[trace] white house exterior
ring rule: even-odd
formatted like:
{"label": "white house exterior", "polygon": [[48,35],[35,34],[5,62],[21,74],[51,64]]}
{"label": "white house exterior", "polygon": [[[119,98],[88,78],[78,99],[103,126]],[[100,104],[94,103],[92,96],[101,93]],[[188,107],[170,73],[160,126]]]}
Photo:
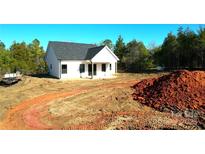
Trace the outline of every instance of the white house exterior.
{"label": "white house exterior", "polygon": [[57,78],[62,79],[85,78],[109,78],[113,76],[117,71],[117,61],[119,60],[117,56],[106,46],[99,46],[88,44],[75,43],[65,42],[55,42],[51,41],[53,42],[49,42],[46,54],[46,61],[48,66],[49,74]]}

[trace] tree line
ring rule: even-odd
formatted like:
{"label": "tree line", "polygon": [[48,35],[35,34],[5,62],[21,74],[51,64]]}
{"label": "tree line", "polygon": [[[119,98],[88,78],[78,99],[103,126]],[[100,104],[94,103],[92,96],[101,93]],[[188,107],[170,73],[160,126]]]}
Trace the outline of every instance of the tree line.
{"label": "tree line", "polygon": [[[177,69],[198,69],[205,68],[205,28],[199,28],[196,33],[188,28],[184,29],[181,26],[175,36],[172,32],[168,33],[163,42],[161,46],[153,46],[149,48],[146,47],[143,42],[135,40],[135,39],[127,43],[126,44],[120,35],[114,44],[109,38],[101,42],[100,45],[106,45],[113,50],[120,60],[118,64],[118,68],[123,71],[128,72],[140,72],[152,69],[154,69],[158,66],[160,66],[170,70]],[[6,49],[4,43],[0,41],[0,74],[19,71],[25,74],[32,74],[47,73],[47,68],[45,60],[45,52],[43,48],[40,44],[40,40],[34,39],[31,43],[27,44],[24,42],[19,43],[15,42],[11,45],[9,49]]]}
{"label": "tree line", "polygon": [[47,71],[47,67],[44,59],[45,55],[45,51],[44,51],[42,46],[40,46],[40,41],[36,39],[34,39],[31,43],[27,44],[24,42],[19,43],[15,42],[11,45],[9,49],[6,49],[4,43],[0,41],[0,74],[2,74],[19,71],[22,73],[27,74],[33,74],[44,73]]}
{"label": "tree line", "polygon": [[102,42],[101,41],[101,45],[106,45],[114,51],[114,52],[120,60],[118,64],[118,68],[123,71],[130,72],[140,72],[154,67],[153,63],[152,56],[149,51],[145,46],[144,43],[135,39],[134,39],[126,44],[123,39],[122,36],[119,36],[115,44],[113,44],[111,40],[107,39]]}
{"label": "tree line", "polygon": [[113,49],[114,53],[118,56],[120,60],[119,64],[119,68],[124,71],[133,72],[139,72],[154,69],[158,66],[162,67],[169,70],[184,69],[205,69],[205,28],[199,28],[196,33],[188,28],[184,29],[180,26],[175,36],[172,32],[168,33],[163,42],[161,46],[153,46],[149,48],[145,47],[144,43],[136,40],[129,41],[126,45],[121,36],[119,36],[115,44],[113,45],[111,40],[105,40],[100,44],[106,45]]}
{"label": "tree line", "polygon": [[171,69],[194,69],[205,68],[205,28],[201,28],[196,32],[193,31],[188,28],[184,30],[182,29],[184,28],[180,27],[177,34],[175,35],[171,33],[168,34],[163,43],[160,47],[156,48],[153,57],[155,64],[163,66],[166,68]]}

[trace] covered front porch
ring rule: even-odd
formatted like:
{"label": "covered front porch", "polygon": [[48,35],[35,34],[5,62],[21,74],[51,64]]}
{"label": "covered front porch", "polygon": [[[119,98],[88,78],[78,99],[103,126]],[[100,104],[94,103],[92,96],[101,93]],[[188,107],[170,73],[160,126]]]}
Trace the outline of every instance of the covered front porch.
{"label": "covered front porch", "polygon": [[[84,69],[84,72],[80,71],[81,74],[81,78],[83,78],[84,77],[93,79],[94,78],[107,78],[111,77],[115,72],[116,74],[117,67],[116,69],[117,63],[103,62],[89,62],[91,63],[87,63],[82,65],[81,66],[80,70],[83,70]],[[83,66],[84,68],[82,68]]]}

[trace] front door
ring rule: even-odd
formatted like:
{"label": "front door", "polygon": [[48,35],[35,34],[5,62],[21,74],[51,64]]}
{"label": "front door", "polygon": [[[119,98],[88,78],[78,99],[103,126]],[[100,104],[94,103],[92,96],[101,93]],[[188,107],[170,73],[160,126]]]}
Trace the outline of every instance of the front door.
{"label": "front door", "polygon": [[[88,64],[88,75],[91,76],[92,74],[92,64]],[[96,64],[93,64],[93,75],[97,75],[97,70],[96,72],[97,68]]]}
{"label": "front door", "polygon": [[91,76],[92,74],[92,64],[88,64],[88,75]]}

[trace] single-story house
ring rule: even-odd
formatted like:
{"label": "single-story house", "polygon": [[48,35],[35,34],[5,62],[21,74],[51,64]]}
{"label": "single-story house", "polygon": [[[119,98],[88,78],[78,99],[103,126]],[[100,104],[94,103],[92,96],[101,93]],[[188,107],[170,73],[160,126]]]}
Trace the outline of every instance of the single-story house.
{"label": "single-story house", "polygon": [[113,76],[117,71],[117,61],[119,61],[118,57],[115,55],[113,51],[106,46],[98,46],[91,44],[74,43],[68,42],[64,42],[50,41],[47,48],[46,55],[46,61],[48,66],[49,74],[60,79],[81,78],[108,78]]}

